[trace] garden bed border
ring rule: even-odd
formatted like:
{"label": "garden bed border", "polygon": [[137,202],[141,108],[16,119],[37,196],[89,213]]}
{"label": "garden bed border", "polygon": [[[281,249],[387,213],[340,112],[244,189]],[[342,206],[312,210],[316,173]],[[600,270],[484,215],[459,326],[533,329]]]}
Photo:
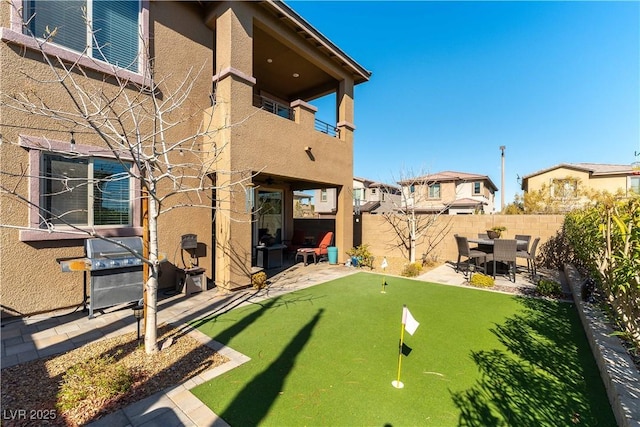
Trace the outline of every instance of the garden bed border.
{"label": "garden bed border", "polygon": [[597,364],[613,411],[618,425],[622,427],[640,427],[640,374],[628,352],[617,337],[613,335],[614,331],[607,321],[603,312],[596,307],[583,301],[582,296],[582,279],[573,265],[567,264],[564,268],[565,275],[572,292],[573,299]]}

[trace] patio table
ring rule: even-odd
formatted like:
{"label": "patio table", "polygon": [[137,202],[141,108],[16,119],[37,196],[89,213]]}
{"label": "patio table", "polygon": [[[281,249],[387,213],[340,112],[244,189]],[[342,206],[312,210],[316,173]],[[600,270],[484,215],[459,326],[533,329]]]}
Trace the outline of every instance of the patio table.
{"label": "patio table", "polygon": [[[494,245],[494,239],[472,238],[468,238],[467,241],[471,243],[477,243],[479,246],[483,245],[489,247],[493,247]],[[523,245],[528,243],[527,241],[523,240],[515,240],[517,241],[517,245]]]}
{"label": "patio table", "polygon": [[[467,238],[468,242],[477,243],[479,250],[489,253],[493,253],[493,247],[497,239],[479,238]],[[524,245],[528,244],[527,240],[513,239],[517,241],[517,246]],[[516,273],[517,271],[517,265],[516,267]],[[486,272],[486,267],[485,270]]]}

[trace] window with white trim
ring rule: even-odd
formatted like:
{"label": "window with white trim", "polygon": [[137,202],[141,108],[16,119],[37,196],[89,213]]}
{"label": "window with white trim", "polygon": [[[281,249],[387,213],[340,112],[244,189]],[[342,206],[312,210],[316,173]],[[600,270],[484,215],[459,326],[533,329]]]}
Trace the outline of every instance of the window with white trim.
{"label": "window with white trim", "polygon": [[141,2],[133,0],[92,0],[78,1],[24,0],[24,19],[28,24],[24,31],[26,35],[31,33],[37,37],[49,37],[51,42],[80,53],[85,51],[88,56],[131,71],[139,72]]}
{"label": "window with white trim", "polygon": [[473,195],[481,195],[482,193],[482,183],[479,181],[477,181],[473,183]]}
{"label": "window with white trim", "polygon": [[131,164],[113,159],[95,158],[76,158],[47,153],[42,153],[42,175],[40,187],[41,206],[44,208],[41,213],[48,224],[69,224],[77,226],[132,226],[132,212],[131,191],[133,187],[129,171]]}
{"label": "window with white trim", "polygon": [[440,183],[435,183],[428,186],[428,198],[431,199],[440,199],[441,197],[441,188]]}
{"label": "window with white trim", "polygon": [[321,198],[320,196],[321,202],[327,202],[328,197],[327,196],[327,189],[321,189]]}

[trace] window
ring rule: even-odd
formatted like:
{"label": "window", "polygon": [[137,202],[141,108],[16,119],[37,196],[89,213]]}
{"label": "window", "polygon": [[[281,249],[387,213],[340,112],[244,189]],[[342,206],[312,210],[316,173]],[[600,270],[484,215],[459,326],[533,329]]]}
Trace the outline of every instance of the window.
{"label": "window", "polygon": [[482,183],[478,181],[473,183],[473,194],[476,195],[480,195],[482,191]]}
{"label": "window", "polygon": [[436,183],[428,186],[428,198],[431,199],[439,199],[441,198],[440,187],[440,183]]}
{"label": "window", "polygon": [[321,198],[320,196],[321,202],[327,202],[327,189],[321,189]]}
{"label": "window", "polygon": [[128,170],[131,165],[113,160],[97,158],[86,159],[68,158],[57,155],[43,154],[43,175],[41,187],[41,204],[45,209],[42,213],[49,224],[70,224],[78,226],[127,226],[132,225],[132,208],[130,200],[131,179]]}
{"label": "window", "polygon": [[353,190],[353,196],[355,200],[364,200],[364,189],[362,188],[358,188]]}
{"label": "window", "polygon": [[376,189],[374,188],[372,188],[370,189],[371,195],[375,195],[376,193]]}
{"label": "window", "polygon": [[[24,20],[29,23],[25,33],[32,33],[38,37],[43,37],[47,32],[47,28],[55,33],[51,38],[52,42],[80,53],[84,52],[86,47],[88,56],[134,72],[138,72],[140,15],[140,1],[114,0],[109,1],[99,0],[73,1],[24,0]],[[91,32],[86,25],[85,14],[92,26]]]}
{"label": "window", "polygon": [[572,199],[577,197],[577,180],[570,178],[566,178],[564,179],[553,179],[551,186],[551,197],[558,199]]}
{"label": "window", "polygon": [[640,176],[635,177],[635,176],[629,178],[629,189],[636,195],[640,195]]}

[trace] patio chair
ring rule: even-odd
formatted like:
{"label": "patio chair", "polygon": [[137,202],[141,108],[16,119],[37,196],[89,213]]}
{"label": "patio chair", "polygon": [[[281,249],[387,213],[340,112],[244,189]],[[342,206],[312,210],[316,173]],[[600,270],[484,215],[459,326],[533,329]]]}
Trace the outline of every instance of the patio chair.
{"label": "patio chair", "polygon": [[510,281],[515,283],[516,277],[517,239],[495,239],[492,257],[493,259],[493,276],[495,279],[496,273],[496,262],[502,262],[506,263]]}
{"label": "patio chair", "polygon": [[530,250],[517,250],[517,258],[525,258],[527,261],[527,270],[534,278],[537,273],[536,268],[536,255],[537,247],[541,237],[537,237],[533,242]]}
{"label": "patio chair", "polygon": [[333,232],[326,232],[322,233],[318,236],[317,243],[318,241],[317,247],[313,248],[316,255],[319,260],[324,257],[328,257],[328,247],[331,246],[333,238]]}
{"label": "patio chair", "polygon": [[466,237],[460,236],[456,234],[455,237],[457,245],[458,251],[458,256],[455,268],[456,273],[461,270],[461,258],[466,256],[466,269],[463,273],[465,277],[469,274],[471,261],[473,261],[473,265],[477,268],[485,269],[477,265],[476,259],[481,258],[484,260],[483,265],[486,264],[486,259],[487,255],[485,252],[473,249],[470,249],[468,240]]}
{"label": "patio chair", "polygon": [[[478,250],[487,253],[491,253],[493,250],[493,246],[491,245],[482,244],[478,244],[477,247],[470,248],[473,250]],[[482,239],[489,240],[489,237],[487,233],[478,233],[478,239]]]}
{"label": "patio chair", "polygon": [[531,239],[531,235],[515,235],[515,239],[518,240],[527,242],[525,243],[527,244],[520,243],[519,242],[517,247],[518,251],[527,251],[528,253],[529,248],[529,244]]}

